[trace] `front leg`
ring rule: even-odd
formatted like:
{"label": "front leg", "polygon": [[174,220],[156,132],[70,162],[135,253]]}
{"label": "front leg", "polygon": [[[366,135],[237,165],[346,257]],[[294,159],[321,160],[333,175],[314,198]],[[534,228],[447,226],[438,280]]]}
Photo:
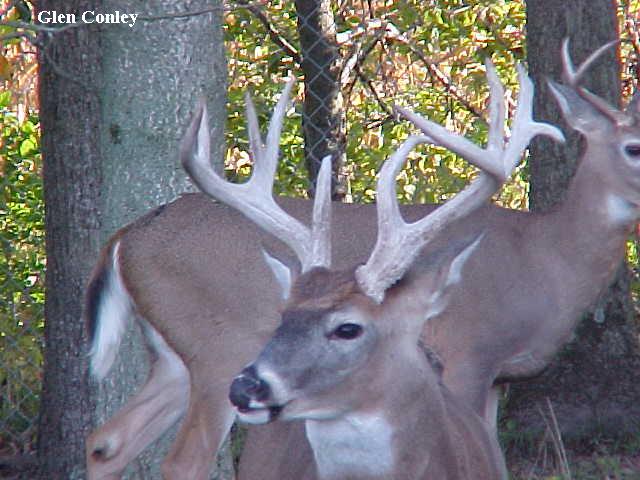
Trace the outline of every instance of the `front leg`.
{"label": "front leg", "polygon": [[192,392],[188,410],[174,443],[162,466],[163,479],[168,480],[209,480],[212,468],[212,464],[216,454],[222,445],[235,419],[235,414],[226,397],[228,386],[228,382],[219,382],[203,390],[201,383],[198,387],[192,384]]}

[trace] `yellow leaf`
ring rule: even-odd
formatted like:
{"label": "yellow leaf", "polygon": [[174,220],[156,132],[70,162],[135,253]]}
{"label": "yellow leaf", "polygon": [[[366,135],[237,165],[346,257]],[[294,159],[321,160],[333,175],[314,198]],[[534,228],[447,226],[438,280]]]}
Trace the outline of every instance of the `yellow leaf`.
{"label": "yellow leaf", "polygon": [[11,66],[9,62],[5,56],[1,55],[0,56],[0,81],[5,81],[10,79],[11,77]]}

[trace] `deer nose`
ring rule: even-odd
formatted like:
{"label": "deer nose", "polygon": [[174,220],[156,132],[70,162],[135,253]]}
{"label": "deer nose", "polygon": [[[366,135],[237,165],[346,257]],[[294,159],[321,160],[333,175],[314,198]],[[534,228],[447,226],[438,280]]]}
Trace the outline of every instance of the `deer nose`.
{"label": "deer nose", "polygon": [[244,369],[238,376],[234,378],[230,387],[229,398],[232,404],[241,410],[247,410],[251,408],[251,401],[264,401],[269,397],[270,391],[268,384],[258,377],[256,370],[252,365]]}

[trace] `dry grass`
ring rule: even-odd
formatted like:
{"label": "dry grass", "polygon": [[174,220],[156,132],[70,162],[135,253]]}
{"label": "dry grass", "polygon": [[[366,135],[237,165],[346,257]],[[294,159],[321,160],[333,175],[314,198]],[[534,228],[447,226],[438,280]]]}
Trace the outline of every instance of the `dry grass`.
{"label": "dry grass", "polygon": [[[546,409],[540,409],[540,414],[545,421],[546,431],[539,439],[506,438],[508,467],[511,479],[516,480],[640,480],[640,438],[633,438],[624,444],[609,445],[600,443],[589,453],[574,451],[565,447],[551,403],[547,398]],[[529,444],[522,448],[524,443]]]}

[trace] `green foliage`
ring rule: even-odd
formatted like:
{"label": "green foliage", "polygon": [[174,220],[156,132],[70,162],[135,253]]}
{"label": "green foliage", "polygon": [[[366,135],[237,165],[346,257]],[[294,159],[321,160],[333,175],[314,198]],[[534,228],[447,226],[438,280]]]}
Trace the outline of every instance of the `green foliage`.
{"label": "green foliage", "polygon": [[[437,122],[446,124],[479,143],[486,140],[485,105],[488,91],[484,74],[484,58],[491,57],[508,89],[516,88],[514,62],[523,58],[524,6],[522,2],[505,1],[493,2],[485,1],[465,2],[446,0],[423,2],[414,0],[406,2],[373,2],[373,13],[357,1],[347,2],[334,12],[342,59],[348,58],[356,52],[369,52],[358,59],[358,76],[354,71],[342,78],[347,138],[346,154],[347,160],[343,173],[347,179],[347,201],[368,202],[374,199],[375,175],[383,161],[411,132],[409,124],[394,119],[390,112],[394,104],[405,105]],[[272,41],[274,37],[285,39],[298,52],[295,10],[292,2],[274,1],[261,10],[275,34],[269,35],[262,22],[246,8],[239,6],[227,14],[225,29],[230,73],[227,168],[232,178],[244,178],[250,173],[250,166],[244,122],[243,91],[250,91],[257,104],[261,124],[265,125],[285,77],[302,75],[295,54]],[[406,202],[439,202],[457,192],[474,174],[475,170],[446,150],[426,146],[414,153],[399,181],[399,198]],[[305,195],[308,183],[304,168],[300,105],[299,100],[288,116],[282,140],[282,162],[276,187],[276,192],[291,195]],[[518,178],[500,194],[500,202],[515,207],[526,206],[526,184]],[[301,99],[303,86],[299,77],[297,99]],[[371,12],[375,18],[366,18]]]}
{"label": "green foliage", "polygon": [[0,292],[0,391],[0,451],[27,447],[33,435],[33,423],[38,411],[42,357],[44,286],[43,276],[45,264],[44,239],[44,209],[42,191],[38,122],[35,116],[20,121],[16,114],[9,111],[10,94],[3,91],[0,95],[0,184],[2,191],[0,198],[0,227],[3,233],[0,237]]}
{"label": "green foliage", "polygon": [[[277,100],[287,78],[298,73],[299,68],[292,56],[280,46],[271,41],[263,25],[249,9],[239,6],[235,10],[227,14],[224,28],[227,51],[230,84],[228,90],[228,112],[226,133],[227,147],[226,165],[230,178],[239,180],[247,177],[251,171],[248,153],[248,136],[246,131],[244,107],[244,95],[249,92],[254,100],[260,124],[265,131],[273,105]],[[295,196],[305,196],[307,188],[307,178],[305,170],[299,167],[303,164],[303,142],[301,120],[301,114],[293,108],[287,115],[281,139],[281,157],[275,189],[276,193]],[[273,28],[286,34],[288,38],[296,38],[296,24],[295,6],[293,2],[273,1],[268,4],[268,14]],[[294,97],[300,98],[304,87],[302,79],[298,78]]]}

